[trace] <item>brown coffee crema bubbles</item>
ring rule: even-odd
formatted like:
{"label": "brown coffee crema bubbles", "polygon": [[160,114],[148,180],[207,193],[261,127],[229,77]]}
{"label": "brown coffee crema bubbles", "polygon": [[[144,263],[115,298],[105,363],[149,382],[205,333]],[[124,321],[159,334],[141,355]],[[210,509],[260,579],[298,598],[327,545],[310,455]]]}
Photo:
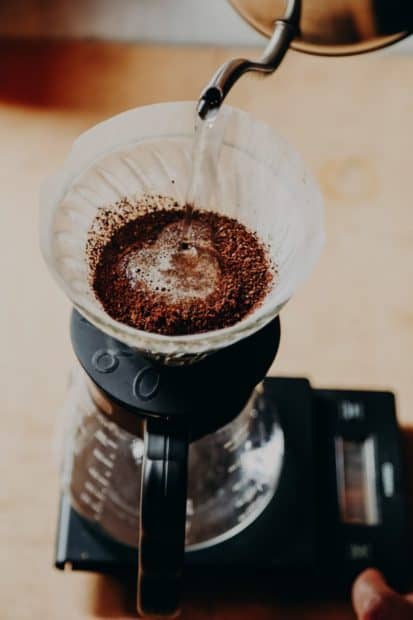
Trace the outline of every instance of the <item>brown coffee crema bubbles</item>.
{"label": "brown coffee crema bubbles", "polygon": [[141,330],[170,336],[201,333],[230,326],[239,321],[259,306],[273,285],[276,273],[264,245],[256,235],[235,219],[214,212],[192,209],[189,226],[186,218],[187,210],[172,199],[164,196],[145,195],[136,200],[124,199],[112,207],[100,209],[89,233],[87,244],[87,257],[90,273],[90,285],[105,310],[113,319]]}

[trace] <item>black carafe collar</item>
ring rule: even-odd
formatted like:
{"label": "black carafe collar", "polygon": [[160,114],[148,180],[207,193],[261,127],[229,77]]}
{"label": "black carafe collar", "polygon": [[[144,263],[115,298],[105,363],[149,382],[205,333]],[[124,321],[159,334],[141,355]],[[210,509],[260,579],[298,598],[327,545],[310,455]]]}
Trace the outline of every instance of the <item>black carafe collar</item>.
{"label": "black carafe collar", "polygon": [[110,400],[132,412],[144,417],[169,418],[184,417],[192,440],[215,430],[234,418],[242,409],[254,388],[265,376],[277,353],[280,337],[280,326],[278,317],[256,333],[235,344],[210,354],[200,361],[185,366],[167,366],[149,358],[99,330],[74,310],[71,319],[71,335],[73,347],[79,362],[94,383]]}

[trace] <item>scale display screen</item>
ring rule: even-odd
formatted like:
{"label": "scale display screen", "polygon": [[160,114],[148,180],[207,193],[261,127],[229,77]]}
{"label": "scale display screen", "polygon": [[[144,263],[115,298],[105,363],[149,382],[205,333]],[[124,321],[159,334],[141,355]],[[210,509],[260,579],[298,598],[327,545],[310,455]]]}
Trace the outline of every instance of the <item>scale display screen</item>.
{"label": "scale display screen", "polygon": [[335,437],[335,453],[339,509],[342,522],[349,524],[376,525],[380,523],[380,519],[376,480],[376,451],[374,438],[371,436],[362,441],[353,441],[344,439],[340,437]]}

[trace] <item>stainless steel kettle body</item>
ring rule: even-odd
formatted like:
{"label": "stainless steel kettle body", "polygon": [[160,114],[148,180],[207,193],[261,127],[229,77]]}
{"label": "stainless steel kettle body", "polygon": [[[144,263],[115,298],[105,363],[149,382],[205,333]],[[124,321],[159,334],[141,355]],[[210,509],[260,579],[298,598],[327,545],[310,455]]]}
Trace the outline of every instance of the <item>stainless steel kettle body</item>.
{"label": "stainless steel kettle body", "polygon": [[[409,0],[300,0],[298,32],[292,43],[293,48],[307,53],[323,55],[345,55],[363,53],[392,44],[407,36],[413,30],[413,3]],[[229,0],[241,16],[264,35],[271,37],[274,29],[274,22],[285,17],[289,3],[284,0]]]}

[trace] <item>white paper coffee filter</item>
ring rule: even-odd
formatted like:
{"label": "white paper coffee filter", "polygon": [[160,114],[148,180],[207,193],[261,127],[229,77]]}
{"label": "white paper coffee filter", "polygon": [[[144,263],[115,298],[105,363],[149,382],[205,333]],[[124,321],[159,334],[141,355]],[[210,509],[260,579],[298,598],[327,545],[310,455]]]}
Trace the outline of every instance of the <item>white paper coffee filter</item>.
{"label": "white paper coffee filter", "polygon": [[197,207],[218,212],[235,218],[257,233],[266,246],[277,271],[274,286],[260,307],[234,326],[209,333],[174,337],[147,333],[119,323],[109,317],[96,299],[89,285],[89,267],[85,251],[89,232],[99,210],[103,207],[110,207],[126,197],[132,201],[146,195],[164,195],[184,204],[191,170],[195,112],[195,102],[181,102],[155,105],[134,109],[106,121],[89,130],[77,139],[62,169],[45,185],[41,197],[42,214],[41,231],[42,250],[50,269],[75,306],[91,321],[106,332],[130,345],[156,355],[184,357],[201,354],[230,344],[254,332],[272,319],[293,294],[299,284],[309,275],[321,251],[324,239],[321,195],[316,184],[293,149],[269,127],[253,119],[244,112],[225,106],[218,118],[222,144],[217,146],[217,165],[205,165],[197,197]]}

